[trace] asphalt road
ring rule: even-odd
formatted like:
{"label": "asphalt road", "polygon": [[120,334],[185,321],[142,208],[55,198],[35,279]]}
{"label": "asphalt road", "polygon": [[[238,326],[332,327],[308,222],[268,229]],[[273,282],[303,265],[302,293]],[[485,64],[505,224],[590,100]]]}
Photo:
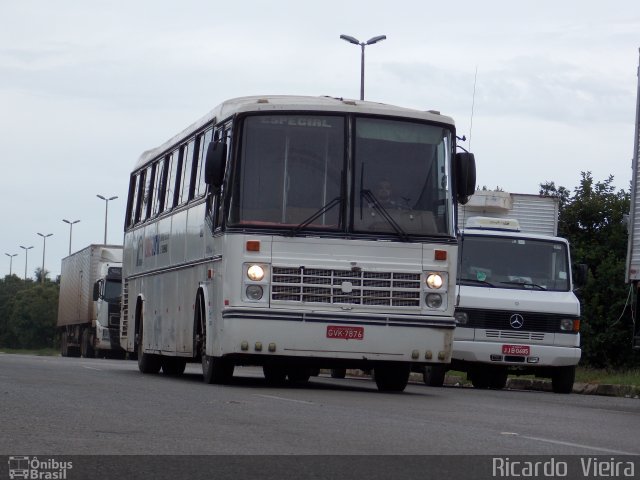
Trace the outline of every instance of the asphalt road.
{"label": "asphalt road", "polygon": [[379,393],[372,381],[366,378],[331,379],[325,376],[315,377],[305,386],[274,388],[266,385],[260,368],[238,368],[231,386],[204,385],[198,364],[188,365],[184,376],[141,375],[132,361],[0,354],[0,455],[164,454],[306,454],[345,455],[395,454],[580,455],[640,455],[640,401],[636,399],[525,391],[493,391],[456,387],[431,388],[416,384],[408,386],[404,394]]}

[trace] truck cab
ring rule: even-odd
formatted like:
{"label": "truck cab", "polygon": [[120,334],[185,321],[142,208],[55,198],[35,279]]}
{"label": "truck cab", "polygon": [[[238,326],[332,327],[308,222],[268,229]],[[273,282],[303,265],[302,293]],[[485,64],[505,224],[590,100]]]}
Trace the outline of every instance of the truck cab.
{"label": "truck cab", "polygon": [[121,299],[122,277],[122,267],[109,264],[105,264],[100,267],[102,271],[99,279],[94,283],[93,298],[96,313],[95,330],[94,349],[101,350],[110,350],[119,348],[120,303]]}
{"label": "truck cab", "polygon": [[[493,213],[494,216],[466,216],[464,226],[459,235],[459,265],[455,316],[456,323],[451,364],[447,366],[429,367],[423,372],[426,385],[442,386],[447,370],[463,371],[475,388],[504,388],[509,374],[524,375],[551,378],[553,392],[570,393],[573,388],[576,366],[581,358],[580,337],[580,304],[574,293],[568,240],[556,236],[557,212],[553,207],[555,199],[493,191],[494,204],[500,206],[488,210],[489,194],[479,195],[483,204],[474,211],[472,203],[471,213]],[[523,219],[524,229],[518,219],[505,216],[516,213]],[[545,230],[539,226],[546,223],[551,226]]]}

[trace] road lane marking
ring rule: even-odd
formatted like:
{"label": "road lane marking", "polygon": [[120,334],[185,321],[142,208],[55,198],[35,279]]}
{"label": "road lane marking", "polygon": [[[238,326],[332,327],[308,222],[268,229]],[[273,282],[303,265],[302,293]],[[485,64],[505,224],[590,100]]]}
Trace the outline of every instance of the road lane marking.
{"label": "road lane marking", "polygon": [[517,433],[513,432],[501,432],[501,435],[510,436],[517,436],[525,439],[554,444],[573,447],[604,452],[609,453],[623,455],[638,455],[638,452],[630,452],[586,445],[570,442],[556,440],[530,436],[525,435],[521,435]]}
{"label": "road lane marking", "polygon": [[273,399],[286,401],[290,402],[306,404],[312,405],[316,404],[313,402],[293,399],[282,397],[269,395],[255,394],[254,393],[255,396],[269,399]]}
{"label": "road lane marking", "polygon": [[83,368],[92,370],[101,371],[102,371],[102,369],[89,366],[85,365],[81,365]]}

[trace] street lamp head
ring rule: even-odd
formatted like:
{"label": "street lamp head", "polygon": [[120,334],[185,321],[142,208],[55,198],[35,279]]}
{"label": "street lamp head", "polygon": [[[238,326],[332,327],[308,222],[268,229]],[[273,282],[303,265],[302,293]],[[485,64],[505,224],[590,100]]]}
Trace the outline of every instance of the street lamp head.
{"label": "street lamp head", "polygon": [[99,198],[103,200],[105,200],[107,199],[103,196],[99,194],[95,195]]}
{"label": "street lamp head", "polygon": [[118,198],[118,196],[113,196],[108,199],[109,201],[114,200]]}
{"label": "street lamp head", "polygon": [[27,250],[34,248],[33,246],[26,247],[21,245],[20,244],[20,248]]}
{"label": "street lamp head", "polygon": [[17,256],[19,254],[13,254],[5,253],[5,255],[11,257],[9,258]]}
{"label": "street lamp head", "polygon": [[360,45],[360,41],[355,38],[351,36],[342,34],[341,36],[340,34],[340,39],[342,39],[348,42],[353,44]]}
{"label": "street lamp head", "polygon": [[386,39],[387,38],[386,35],[378,35],[380,36],[376,36],[370,39],[366,42],[366,45],[371,45]]}
{"label": "street lamp head", "polygon": [[80,222],[80,220],[70,221],[66,219],[63,219],[62,221],[70,225],[76,224],[76,223]]}
{"label": "street lamp head", "polygon": [[46,234],[47,235],[40,233],[36,233],[40,236],[44,238],[46,238],[53,235],[52,233]]}

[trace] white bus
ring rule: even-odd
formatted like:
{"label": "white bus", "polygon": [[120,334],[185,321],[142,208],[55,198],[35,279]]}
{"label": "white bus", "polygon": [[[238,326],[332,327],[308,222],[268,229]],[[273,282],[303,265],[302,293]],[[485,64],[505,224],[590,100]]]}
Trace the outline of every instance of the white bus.
{"label": "white bus", "polygon": [[413,110],[376,103],[320,97],[268,96],[239,98],[222,103],[203,118],[159,147],[142,154],[131,175],[124,239],[121,345],[129,352],[137,352],[139,368],[142,373],[182,374],[187,361],[201,361],[206,383],[228,383],[236,365],[262,365],[267,383],[304,382],[319,368],[357,368],[373,370],[379,391],[403,391],[413,364],[426,365],[450,362],[452,348],[457,251],[456,201],[464,201],[475,189],[475,159],[467,152],[457,153],[454,121],[438,113]]}

